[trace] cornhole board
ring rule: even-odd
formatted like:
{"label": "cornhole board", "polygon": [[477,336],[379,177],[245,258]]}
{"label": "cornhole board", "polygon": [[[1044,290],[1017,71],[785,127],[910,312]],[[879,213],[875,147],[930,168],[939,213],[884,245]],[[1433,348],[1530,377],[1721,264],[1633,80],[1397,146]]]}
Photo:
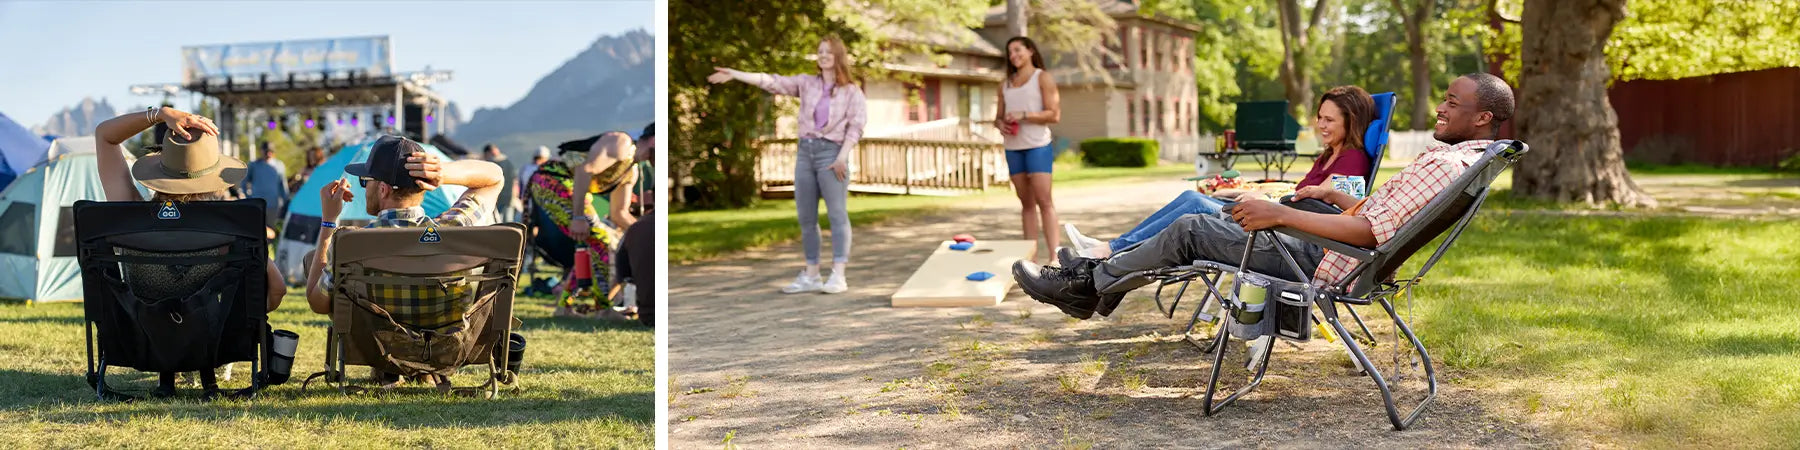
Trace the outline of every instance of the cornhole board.
{"label": "cornhole board", "polygon": [[[1014,283],[1011,267],[1017,260],[1033,258],[1037,247],[1036,241],[1014,240],[991,241],[978,239],[972,248],[962,251],[949,249],[953,241],[947,240],[942,242],[920,267],[891,297],[891,307],[941,307],[998,306]],[[994,277],[984,281],[972,281],[965,278],[970,274],[982,271],[993,273]]]}

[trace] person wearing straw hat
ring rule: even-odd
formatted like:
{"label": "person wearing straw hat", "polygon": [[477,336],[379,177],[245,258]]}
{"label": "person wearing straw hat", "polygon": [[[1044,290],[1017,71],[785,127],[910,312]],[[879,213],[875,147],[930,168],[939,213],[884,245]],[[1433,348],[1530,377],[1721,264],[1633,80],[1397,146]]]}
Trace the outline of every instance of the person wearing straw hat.
{"label": "person wearing straw hat", "polygon": [[[241,161],[222,152],[218,137],[218,129],[211,119],[168,107],[160,107],[119,115],[96,126],[97,168],[107,201],[145,201],[133,183],[134,179],[152,192],[151,201],[183,203],[205,201],[224,201],[230,199],[229,189],[242,181],[247,174],[246,165]],[[127,165],[121,144],[141,132],[154,128],[151,153],[139,158],[135,165]],[[279,306],[286,289],[282,283],[268,283],[267,311],[275,311]],[[174,394],[175,373],[162,373],[155,396],[164,397]],[[209,390],[216,389],[216,375],[210,371],[201,371],[202,386]],[[266,267],[268,280],[283,279],[272,260]]]}

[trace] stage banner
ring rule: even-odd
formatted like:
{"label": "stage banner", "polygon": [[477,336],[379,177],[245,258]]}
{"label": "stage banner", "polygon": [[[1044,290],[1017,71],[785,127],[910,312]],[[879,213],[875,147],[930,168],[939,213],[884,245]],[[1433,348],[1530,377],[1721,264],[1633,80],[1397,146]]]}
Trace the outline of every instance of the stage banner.
{"label": "stage banner", "polygon": [[352,70],[359,70],[375,76],[387,76],[392,74],[392,57],[389,38],[385,36],[194,46],[183,46],[183,84],[190,84],[203,79],[228,77],[252,78],[265,74],[284,77],[292,73],[339,73]]}

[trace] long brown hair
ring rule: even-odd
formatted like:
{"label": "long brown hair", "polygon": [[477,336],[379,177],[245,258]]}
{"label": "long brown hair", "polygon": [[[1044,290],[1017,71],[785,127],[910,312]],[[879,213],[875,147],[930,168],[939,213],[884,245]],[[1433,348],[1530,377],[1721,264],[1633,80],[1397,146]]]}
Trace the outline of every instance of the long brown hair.
{"label": "long brown hair", "polygon": [[[1335,87],[1324,93],[1315,109],[1319,108],[1327,101],[1333,102],[1344,115],[1343,119],[1345,126],[1344,146],[1360,151],[1365,150],[1363,139],[1372,120],[1376,110],[1372,96],[1360,87],[1351,85]],[[1320,157],[1329,157],[1335,150],[1326,147]]]}
{"label": "long brown hair", "polygon": [[1034,68],[1041,69],[1045,67],[1041,53],[1033,40],[1024,36],[1016,36],[1007,41],[1003,50],[1003,62],[1005,65],[1009,84],[1012,77],[1017,74],[1018,69],[1012,62],[1010,56],[1012,43],[1019,42],[1031,53],[1030,63]]}
{"label": "long brown hair", "polygon": [[823,41],[827,43],[834,60],[834,89],[847,85],[855,85],[856,81],[849,67],[849,62],[846,45],[836,34],[824,36]]}

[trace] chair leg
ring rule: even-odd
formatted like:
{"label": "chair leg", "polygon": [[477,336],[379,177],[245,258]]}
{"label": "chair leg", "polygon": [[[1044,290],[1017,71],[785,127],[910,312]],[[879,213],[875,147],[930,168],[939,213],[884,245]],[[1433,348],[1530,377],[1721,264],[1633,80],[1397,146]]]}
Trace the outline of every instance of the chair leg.
{"label": "chair leg", "polygon": [[1211,352],[1215,348],[1216,340],[1207,340],[1204,344],[1193,338],[1195,327],[1202,321],[1212,324],[1219,323],[1219,316],[1206,312],[1209,306],[1217,307],[1222,304],[1216,286],[1223,274],[1215,274],[1210,278],[1205,275],[1199,276],[1206,290],[1201,293],[1201,299],[1183,333],[1184,340],[1204,352]]}
{"label": "chair leg", "polygon": [[1342,342],[1365,372],[1374,382],[1381,393],[1389,420],[1396,430],[1404,430],[1415,422],[1424,410],[1435,398],[1437,387],[1435,372],[1431,365],[1428,354],[1407,325],[1396,313],[1394,309],[1385,298],[1379,301],[1395,324],[1398,332],[1407,337],[1424,358],[1427,376],[1428,395],[1403,418],[1396,404],[1392,389],[1387,380],[1369,358],[1355,339],[1348,338],[1349,332],[1335,315],[1327,315],[1326,320],[1340,336],[1345,336]]}
{"label": "chair leg", "polygon": [[1224,324],[1220,326],[1218,336],[1215,340],[1214,363],[1209,377],[1207,389],[1203,401],[1204,415],[1211,416],[1217,413],[1255,389],[1263,381],[1274,345],[1263,345],[1259,350],[1253,346],[1245,351],[1259,351],[1261,355],[1249,355],[1254,365],[1252,379],[1244,386],[1239,388],[1228,397],[1215,403],[1214,398],[1217,391],[1221,374],[1227,364],[1226,355],[1230,353],[1230,323],[1233,319],[1227,317]]}

